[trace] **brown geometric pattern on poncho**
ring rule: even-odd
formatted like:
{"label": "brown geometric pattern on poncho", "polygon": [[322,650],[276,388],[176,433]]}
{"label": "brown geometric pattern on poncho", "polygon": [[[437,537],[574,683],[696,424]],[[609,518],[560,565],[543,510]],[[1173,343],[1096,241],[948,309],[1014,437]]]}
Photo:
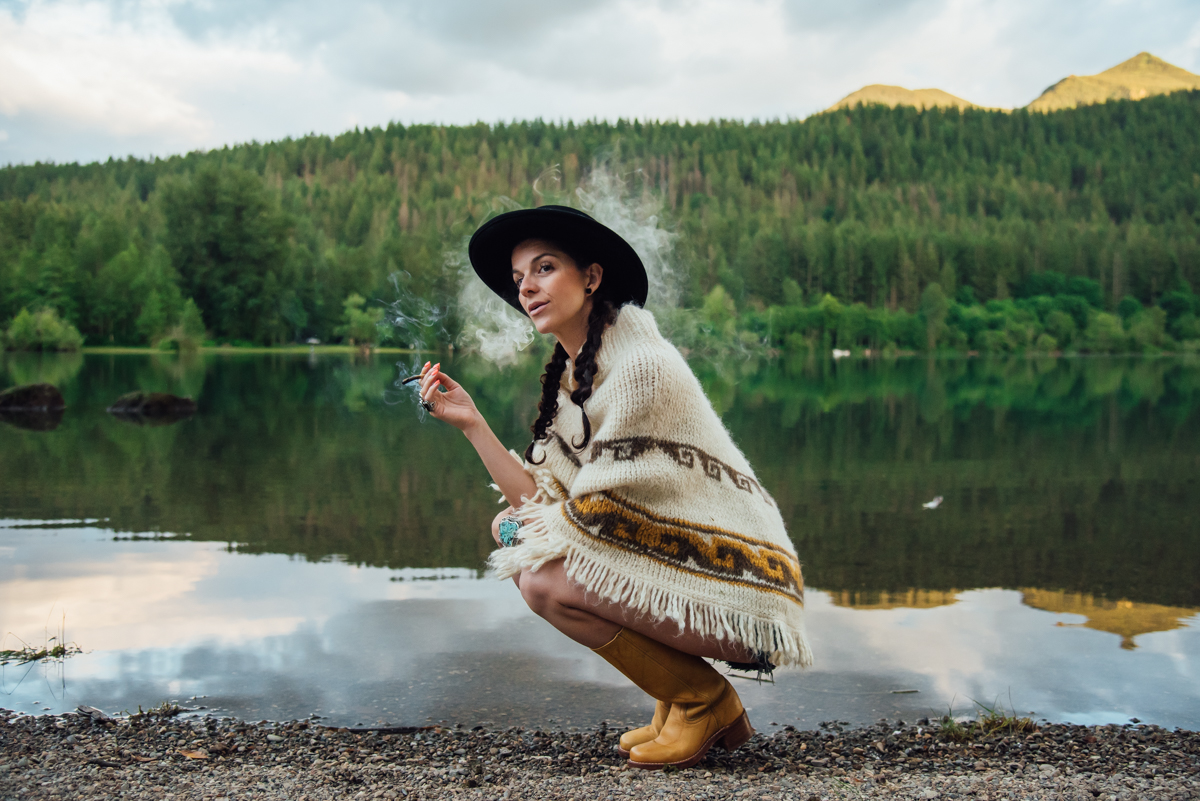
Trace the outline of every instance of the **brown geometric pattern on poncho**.
{"label": "brown geometric pattern on poncho", "polygon": [[582,466],[576,454],[576,450],[570,447],[568,443],[557,432],[549,432],[555,440],[562,454],[571,464],[577,468]]}
{"label": "brown geometric pattern on poncho", "polygon": [[696,447],[682,443],[642,436],[593,442],[591,449],[591,460],[596,460],[607,452],[611,452],[615,461],[631,461],[654,449],[667,455],[679,466],[692,469],[698,461],[706,476],[720,482],[723,474],[728,475],[736,488],[753,494],[757,492],[771,506],[776,505],[772,497],[755,479],[733,468],[724,462]]}
{"label": "brown geometric pattern on poncho", "polygon": [[803,604],[803,584],[799,564],[784,549],[722,529],[700,525],[677,519],[664,518],[606,491],[570,500],[563,507],[563,514],[576,528],[589,537],[629,552],[650,558],[679,570],[724,582],[776,592]]}

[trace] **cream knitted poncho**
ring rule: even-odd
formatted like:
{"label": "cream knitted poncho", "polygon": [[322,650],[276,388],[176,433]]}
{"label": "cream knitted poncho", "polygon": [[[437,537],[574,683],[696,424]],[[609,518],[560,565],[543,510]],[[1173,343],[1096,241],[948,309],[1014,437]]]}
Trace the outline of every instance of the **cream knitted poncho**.
{"label": "cream knitted poncho", "polygon": [[525,465],[539,489],[516,513],[525,520],[519,545],[494,551],[489,562],[502,579],[564,556],[567,574],[592,592],[657,619],[669,619],[714,639],[731,639],[768,656],[778,665],[811,663],[811,655],[804,633],[802,576],[797,556],[774,500],[759,483],[680,353],[660,335],[651,313],[628,304],[603,335],[592,396],[585,403],[593,434],[589,448],[579,453],[569,443],[582,441],[582,413],[569,399],[572,365],[565,371],[558,412],[546,440],[535,447],[535,458],[545,462]]}

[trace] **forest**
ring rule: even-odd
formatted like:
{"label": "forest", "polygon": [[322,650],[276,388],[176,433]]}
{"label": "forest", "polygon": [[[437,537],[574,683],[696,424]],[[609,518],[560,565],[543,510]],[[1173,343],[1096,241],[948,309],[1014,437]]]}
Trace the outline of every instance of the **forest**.
{"label": "forest", "polygon": [[398,275],[405,292],[445,310],[451,336],[460,330],[459,275],[446,261],[481,222],[497,211],[570,197],[598,166],[621,177],[627,199],[660,205],[660,225],[674,234],[674,259],[684,276],[678,337],[688,346],[733,344],[786,350],[840,348],[851,351],[1130,352],[1200,350],[1200,91],[1044,113],[864,106],[788,121],[498,123],[467,126],[400,125],[237,146],[165,158],[112,160],[104,163],[16,165],[0,169],[0,328],[10,349],[70,349],[82,344],[174,347],[389,340],[381,304],[396,300]]}

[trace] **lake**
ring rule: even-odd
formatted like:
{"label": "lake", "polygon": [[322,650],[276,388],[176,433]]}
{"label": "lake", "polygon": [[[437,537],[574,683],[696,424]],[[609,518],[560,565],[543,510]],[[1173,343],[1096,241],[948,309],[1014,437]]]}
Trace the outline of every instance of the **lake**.
{"label": "lake", "polygon": [[[463,436],[427,418],[392,383],[417,358],[405,355],[245,354],[234,351],[196,355],[0,355],[0,387],[45,380],[60,386],[69,406],[54,429],[37,432],[0,417],[0,648],[39,645],[60,634],[84,651],[60,662],[0,666],[0,706],[27,712],[66,712],[82,702],[114,713],[168,702],[253,719],[320,718],[341,725],[422,725],[429,722],[565,727],[646,722],[652,704],[607,664],[530,614],[513,586],[483,573],[498,496]],[[1037,718],[1084,723],[1140,721],[1196,729],[1200,717],[1200,361],[1170,358],[811,360],[693,357],[708,394],[783,512],[805,569],[813,668],[776,671],[775,684],[736,683],[758,729],[972,713],[982,704]],[[443,358],[444,369],[464,383],[505,444],[523,451],[536,404],[540,364],[533,359],[503,370],[471,359]],[[118,419],[104,411],[120,394],[137,389],[193,396],[200,407],[191,419],[160,427]]]}

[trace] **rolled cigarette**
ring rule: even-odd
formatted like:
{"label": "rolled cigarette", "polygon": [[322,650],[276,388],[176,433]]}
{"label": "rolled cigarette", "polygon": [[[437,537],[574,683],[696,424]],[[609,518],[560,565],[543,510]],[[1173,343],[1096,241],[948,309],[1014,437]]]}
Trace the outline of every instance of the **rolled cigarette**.
{"label": "rolled cigarette", "polygon": [[424,373],[415,375],[404,378],[401,382],[402,385],[405,385],[423,378]]}

